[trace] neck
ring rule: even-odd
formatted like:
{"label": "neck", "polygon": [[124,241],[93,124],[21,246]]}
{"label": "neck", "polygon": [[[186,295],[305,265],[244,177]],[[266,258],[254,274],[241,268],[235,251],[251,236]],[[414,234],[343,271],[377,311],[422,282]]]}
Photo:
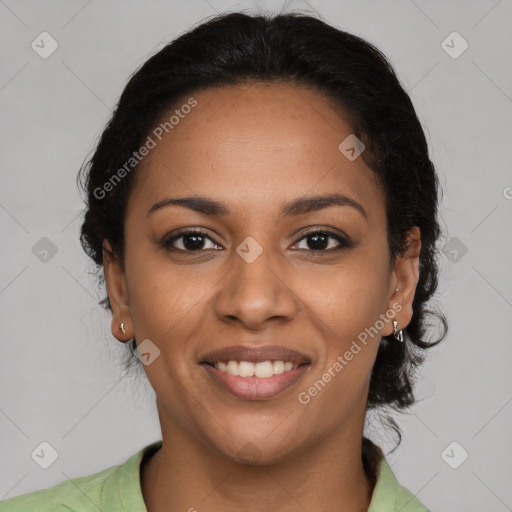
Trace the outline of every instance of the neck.
{"label": "neck", "polygon": [[322,440],[321,444],[309,448],[279,463],[264,465],[245,465],[219,456],[218,452],[208,451],[205,446],[190,439],[187,434],[176,428],[164,432],[162,447],[151,457],[141,465],[141,488],[148,512],[194,510],[220,511],[243,510],[247,512],[261,512],[275,509],[285,512],[295,512],[307,510],[319,510],[368,511],[375,482],[375,471],[379,456],[379,450],[359,433],[348,430],[334,433]]}

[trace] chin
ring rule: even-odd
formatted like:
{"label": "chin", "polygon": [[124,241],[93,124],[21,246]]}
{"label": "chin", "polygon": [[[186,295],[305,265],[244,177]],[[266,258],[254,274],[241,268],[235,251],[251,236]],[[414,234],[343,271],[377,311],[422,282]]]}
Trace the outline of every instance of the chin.
{"label": "chin", "polygon": [[228,460],[247,466],[260,466],[276,464],[286,460],[288,458],[292,457],[294,452],[299,448],[295,445],[290,445],[290,435],[285,439],[275,437],[271,439],[265,435],[259,441],[251,436],[242,436],[238,439],[234,436],[228,446],[216,446],[216,449]]}

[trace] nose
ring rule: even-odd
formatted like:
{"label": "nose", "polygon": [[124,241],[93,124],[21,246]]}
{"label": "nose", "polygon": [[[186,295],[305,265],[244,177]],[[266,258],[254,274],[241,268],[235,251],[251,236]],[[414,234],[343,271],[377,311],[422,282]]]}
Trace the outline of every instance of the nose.
{"label": "nose", "polygon": [[277,259],[271,260],[270,251],[263,249],[262,253],[252,262],[247,261],[234,251],[230,260],[231,270],[222,281],[214,300],[216,316],[222,321],[240,323],[248,329],[257,330],[263,328],[271,321],[289,322],[294,318],[297,312],[298,301],[293,291],[292,275],[290,270],[285,270],[285,265],[279,265]]}

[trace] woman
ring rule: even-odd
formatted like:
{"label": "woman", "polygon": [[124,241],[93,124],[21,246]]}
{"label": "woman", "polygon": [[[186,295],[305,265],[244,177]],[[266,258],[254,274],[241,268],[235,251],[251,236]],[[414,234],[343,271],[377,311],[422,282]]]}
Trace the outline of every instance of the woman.
{"label": "woman", "polygon": [[163,438],[134,454],[125,464],[0,503],[0,510],[207,511],[426,511],[426,507],[396,480],[380,448],[362,436],[367,410],[384,406],[402,410],[413,403],[412,374],[423,359],[423,351],[439,342],[446,333],[445,317],[441,339],[426,342],[427,302],[436,291],[438,276],[436,259],[438,182],[421,125],[410,100],[383,54],[365,41],[306,15],[251,16],[234,12],[214,18],[178,38],[149,59],[130,79],[84,173],[87,207],[81,235],[82,246],[103,272],[108,295],[104,303],[112,313],[112,333],[140,362],[155,393]]}

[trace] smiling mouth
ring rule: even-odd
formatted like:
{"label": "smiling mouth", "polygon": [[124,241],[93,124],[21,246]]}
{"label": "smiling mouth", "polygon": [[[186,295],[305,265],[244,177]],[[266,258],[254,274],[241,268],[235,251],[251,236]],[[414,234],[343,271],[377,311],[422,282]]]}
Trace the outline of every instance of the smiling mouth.
{"label": "smiling mouth", "polygon": [[300,364],[296,362],[280,360],[255,362],[247,361],[240,361],[232,359],[227,361],[203,362],[221,372],[226,373],[230,375],[248,378],[252,377],[257,378],[269,378],[275,375],[280,375],[298,368],[300,366],[309,365],[309,362],[304,362]]}
{"label": "smiling mouth", "polygon": [[212,381],[220,391],[228,392],[238,398],[251,401],[262,400],[268,400],[274,398],[295,386],[311,367],[311,362],[305,362],[301,364],[276,360],[277,361],[263,361],[255,363],[248,361],[241,361],[232,360],[224,362],[220,361],[213,363],[205,362],[201,364]]}
{"label": "smiling mouth", "polygon": [[298,383],[312,365],[312,360],[311,356],[290,348],[277,345],[261,345],[257,346],[243,345],[235,345],[214,350],[202,356],[199,360],[200,365],[215,385],[214,390],[227,391],[234,396],[247,400],[267,400],[283,393]]}

